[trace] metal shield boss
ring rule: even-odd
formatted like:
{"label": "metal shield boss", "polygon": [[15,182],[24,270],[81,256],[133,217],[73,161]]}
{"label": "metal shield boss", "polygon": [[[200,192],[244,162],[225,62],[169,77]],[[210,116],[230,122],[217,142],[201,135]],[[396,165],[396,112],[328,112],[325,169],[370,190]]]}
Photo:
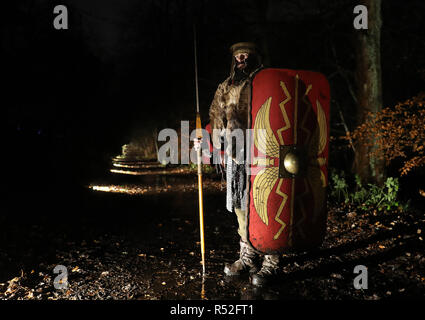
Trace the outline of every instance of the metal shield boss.
{"label": "metal shield boss", "polygon": [[329,115],[330,93],[328,81],[322,74],[316,72],[271,68],[262,70],[256,74],[252,82],[250,125],[252,132],[249,155],[248,184],[249,197],[247,215],[247,226],[248,240],[255,249],[264,253],[276,253],[295,248],[299,249],[318,246],[322,243],[326,230],[327,209],[326,204],[327,169],[329,145]]}

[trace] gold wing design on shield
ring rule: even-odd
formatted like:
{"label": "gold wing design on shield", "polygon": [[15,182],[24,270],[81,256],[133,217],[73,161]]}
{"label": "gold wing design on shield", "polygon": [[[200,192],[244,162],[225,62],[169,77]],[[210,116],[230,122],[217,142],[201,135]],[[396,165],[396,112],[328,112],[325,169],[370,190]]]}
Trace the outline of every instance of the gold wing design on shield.
{"label": "gold wing design on shield", "polygon": [[[270,157],[279,157],[279,144],[271,128],[269,119],[272,97],[269,97],[259,110],[257,114],[254,126],[254,144],[261,153]],[[268,167],[261,170],[256,176],[253,183],[253,195],[254,205],[257,212],[262,221],[268,226],[267,201],[269,196],[278,178],[279,168],[277,167]]]}
{"label": "gold wing design on shield", "polygon": [[269,97],[259,110],[257,114],[256,119],[254,126],[254,141],[255,145],[260,152],[271,157],[279,157],[279,144],[271,128],[269,119],[270,115],[270,109],[271,105],[272,97]]}
{"label": "gold wing design on shield", "polygon": [[316,100],[317,112],[317,121],[318,125],[315,133],[309,147],[312,153],[311,156],[314,159],[308,168],[308,176],[312,192],[314,195],[314,207],[312,221],[314,224],[323,210],[326,200],[326,180],[324,172],[322,171],[320,167],[326,164],[326,158],[319,156],[324,150],[326,146],[328,133],[327,132],[327,122],[325,113],[318,99]]}

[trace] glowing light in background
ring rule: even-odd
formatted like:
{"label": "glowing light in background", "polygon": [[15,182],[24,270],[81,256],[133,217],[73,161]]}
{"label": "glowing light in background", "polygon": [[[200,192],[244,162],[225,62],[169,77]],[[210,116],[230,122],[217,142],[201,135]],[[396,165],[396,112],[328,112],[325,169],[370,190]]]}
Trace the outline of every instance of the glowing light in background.
{"label": "glowing light in background", "polygon": [[[87,187],[95,191],[102,192],[117,193],[135,195],[153,195],[166,192],[185,193],[196,193],[197,189],[197,184],[195,179],[193,182],[184,181],[171,183],[159,184],[143,185],[137,184],[111,185],[107,184],[101,185],[91,185]],[[204,188],[210,192],[221,192],[225,189],[226,185],[225,181],[205,180]]]}
{"label": "glowing light in background", "polygon": [[131,195],[143,194],[149,191],[150,187],[144,188],[139,186],[129,185],[91,185],[93,186],[89,186],[89,188],[95,191],[108,192],[118,193],[133,194]]}
{"label": "glowing light in background", "polygon": [[130,165],[118,163],[113,163],[113,166],[117,167],[128,168],[137,169],[143,167],[140,165]]}
{"label": "glowing light in background", "polygon": [[189,169],[185,168],[174,168],[172,169],[162,170],[158,170],[146,171],[148,170],[142,171],[136,171],[117,169],[110,169],[110,172],[113,173],[123,174],[132,175],[162,175],[181,174],[185,174],[189,173]]}
{"label": "glowing light in background", "polygon": [[110,169],[110,172],[115,173],[123,174],[134,175],[145,175],[146,173],[146,172],[130,171],[115,169]]}

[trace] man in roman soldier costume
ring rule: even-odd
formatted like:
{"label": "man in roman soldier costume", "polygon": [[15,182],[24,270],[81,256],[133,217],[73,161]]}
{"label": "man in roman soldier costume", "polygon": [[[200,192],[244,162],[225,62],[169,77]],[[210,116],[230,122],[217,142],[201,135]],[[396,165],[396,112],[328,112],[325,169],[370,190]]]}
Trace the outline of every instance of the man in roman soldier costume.
{"label": "man in roman soldier costume", "polygon": [[250,106],[251,84],[254,75],[263,68],[260,54],[255,44],[247,42],[241,42],[231,46],[230,50],[232,57],[230,76],[218,86],[209,111],[210,121],[212,132],[212,140],[214,148],[221,149],[223,140],[226,147],[225,154],[227,190],[226,204],[227,210],[236,214],[239,227],[238,231],[240,238],[240,248],[239,259],[233,263],[225,265],[224,273],[229,276],[236,276],[249,273],[251,276],[251,280],[254,285],[262,285],[278,274],[279,266],[279,254],[261,254],[250,245],[247,238],[247,178],[245,162],[247,150],[244,150],[245,145],[237,144],[230,134],[240,128],[245,136],[248,123]]}
{"label": "man in roman soldier costume", "polygon": [[[323,74],[312,71],[275,68],[263,68],[258,50],[253,43],[236,43],[231,47],[232,63],[229,77],[218,87],[209,111],[213,146],[219,150],[224,139],[227,188],[227,210],[236,213],[239,227],[238,232],[240,236],[240,258],[232,264],[226,264],[224,270],[226,275],[239,275],[250,272],[253,285],[264,285],[279,273],[280,255],[289,250],[316,248],[322,243],[326,232],[327,209],[326,204],[327,170],[329,147],[329,126],[330,94],[329,83]],[[240,143],[241,134],[249,143]],[[246,129],[250,129],[248,138]]]}

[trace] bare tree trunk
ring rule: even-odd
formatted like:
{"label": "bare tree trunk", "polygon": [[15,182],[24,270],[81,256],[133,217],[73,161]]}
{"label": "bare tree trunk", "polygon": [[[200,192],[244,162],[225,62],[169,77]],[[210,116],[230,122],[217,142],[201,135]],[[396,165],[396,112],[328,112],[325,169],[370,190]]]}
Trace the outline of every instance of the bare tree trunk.
{"label": "bare tree trunk", "polygon": [[[355,30],[358,34],[357,49],[357,63],[356,72],[358,111],[358,124],[363,123],[367,112],[377,113],[382,109],[382,90],[381,67],[380,49],[381,27],[382,23],[381,14],[381,0],[363,0],[359,2],[368,8],[368,30]],[[358,144],[356,148],[354,167],[355,172],[365,181],[374,182],[379,184],[383,182],[384,174],[384,166],[383,161],[379,160],[375,157],[368,156],[371,149],[364,145]]]}

